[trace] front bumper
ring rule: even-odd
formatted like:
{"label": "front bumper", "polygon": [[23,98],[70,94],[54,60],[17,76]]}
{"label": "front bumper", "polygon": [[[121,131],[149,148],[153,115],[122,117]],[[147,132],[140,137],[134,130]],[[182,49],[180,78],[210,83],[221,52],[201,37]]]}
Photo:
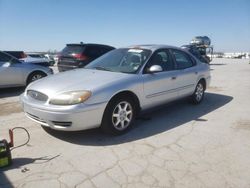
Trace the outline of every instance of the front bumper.
{"label": "front bumper", "polygon": [[50,106],[46,106],[43,104],[38,104],[31,100],[27,97],[21,94],[20,99],[23,109],[27,117],[36,122],[44,126],[49,127],[53,129],[65,131],[73,131],[84,130],[99,127],[101,123],[103,114],[107,103],[102,103],[91,105],[82,104],[78,105],[74,105],[75,107],[65,107],[65,110],[62,106],[60,109],[50,108]]}

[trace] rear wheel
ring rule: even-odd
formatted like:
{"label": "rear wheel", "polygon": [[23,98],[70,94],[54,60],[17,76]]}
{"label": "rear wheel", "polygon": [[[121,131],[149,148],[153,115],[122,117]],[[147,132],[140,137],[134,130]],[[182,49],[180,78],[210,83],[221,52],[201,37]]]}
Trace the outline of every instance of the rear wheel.
{"label": "rear wheel", "polygon": [[192,101],[194,104],[198,104],[201,103],[204,97],[205,87],[205,85],[203,81],[199,81],[193,94],[191,97]]}
{"label": "rear wheel", "polygon": [[101,128],[104,132],[111,134],[117,135],[125,133],[131,126],[133,123],[135,118],[136,108],[132,99],[123,97],[119,98],[117,98],[112,100],[108,105],[104,113]]}
{"label": "rear wheel", "polygon": [[35,81],[42,78],[46,76],[46,74],[42,72],[35,72],[30,75],[29,76],[27,80],[27,85],[34,81]]}

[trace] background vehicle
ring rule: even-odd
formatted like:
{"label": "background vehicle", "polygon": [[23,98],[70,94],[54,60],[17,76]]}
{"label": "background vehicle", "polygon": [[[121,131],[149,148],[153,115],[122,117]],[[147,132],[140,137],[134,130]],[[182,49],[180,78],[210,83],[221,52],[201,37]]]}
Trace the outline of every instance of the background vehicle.
{"label": "background vehicle", "polygon": [[36,58],[38,59],[36,60],[42,60],[40,61],[48,62],[50,66],[53,66],[55,63],[54,59],[48,54],[40,53],[25,53],[29,56],[27,57]]}
{"label": "background vehicle", "polygon": [[57,55],[53,54],[46,53],[44,54],[45,58],[49,59],[50,66],[54,66],[56,62],[55,60],[55,56]]}
{"label": "background vehicle", "polygon": [[27,53],[26,55],[24,51],[4,51],[4,52],[9,54],[17,58],[18,59],[26,58],[27,57]]}
{"label": "background vehicle", "polygon": [[42,54],[40,53],[26,53],[22,51],[4,51],[4,52],[9,54],[15,57],[21,61],[25,63],[31,63],[43,66],[50,66],[54,64],[54,61],[49,59]]}
{"label": "background vehicle", "polygon": [[[208,64],[212,61],[213,50],[213,46],[211,46],[211,41],[209,37],[205,36],[195,36],[191,41],[189,45],[184,45],[181,47],[187,50],[192,54],[198,58],[200,60],[205,63],[209,63]],[[210,58],[209,56],[210,54]]]}
{"label": "background vehicle", "polygon": [[33,64],[25,63],[24,63],[16,58],[4,52],[0,51],[0,88],[12,87],[23,86],[27,85],[32,82],[48,75],[53,74],[53,73],[52,69]]}
{"label": "background vehicle", "polygon": [[[210,58],[205,55],[201,55],[201,53],[199,49],[194,45],[184,45],[181,47],[189,52],[201,61],[201,62],[208,63],[211,61]],[[204,53],[203,51],[202,53]]]}
{"label": "background vehicle", "polygon": [[87,44],[82,43],[78,44],[67,44],[60,54],[59,58],[57,63],[59,72],[60,72],[77,68],[81,68],[85,66],[92,61],[97,58],[110,51],[114,49],[114,47],[106,45],[98,44]]}
{"label": "background vehicle", "polygon": [[93,128],[101,126],[104,131],[113,134],[120,134],[126,132],[131,126],[137,114],[141,111],[178,99],[185,97],[190,97],[194,104],[199,104],[203,99],[205,90],[210,81],[210,70],[209,65],[202,63],[191,54],[180,48],[162,45],[142,45],[128,48],[122,48],[111,51],[92,62],[84,68],[59,74],[46,78],[27,87],[25,92],[21,97],[22,105],[27,116],[31,119],[47,127],[58,130],[71,131]]}
{"label": "background vehicle", "polygon": [[49,60],[45,58],[37,58],[29,57],[28,55],[28,57],[20,59],[18,59],[24,63],[29,64],[34,64],[47,67],[50,66]]}
{"label": "background vehicle", "polygon": [[57,53],[52,56],[54,57],[52,57],[55,63],[54,65],[57,65],[58,63],[59,58],[60,54],[58,53]]}

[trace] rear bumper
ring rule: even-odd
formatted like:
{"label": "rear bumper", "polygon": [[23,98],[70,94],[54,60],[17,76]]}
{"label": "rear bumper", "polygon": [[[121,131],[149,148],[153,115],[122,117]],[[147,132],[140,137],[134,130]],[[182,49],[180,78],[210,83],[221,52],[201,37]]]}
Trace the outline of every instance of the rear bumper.
{"label": "rear bumper", "polygon": [[70,70],[78,68],[82,68],[88,64],[90,62],[86,60],[83,60],[85,61],[71,59],[67,60],[68,59],[63,59],[59,60],[57,65],[58,67],[59,72]]}
{"label": "rear bumper", "polygon": [[79,66],[73,65],[63,65],[59,64],[57,65],[58,67],[58,71],[61,72],[74,69],[79,68]]}
{"label": "rear bumper", "polygon": [[101,123],[103,114],[106,106],[106,103],[91,105],[80,104],[78,107],[70,109],[64,109],[66,110],[60,109],[61,110],[49,109],[47,106],[45,110],[42,106],[40,107],[31,103],[24,95],[20,95],[20,100],[23,109],[27,117],[32,120],[44,126],[49,127],[52,129],[66,131],[75,131],[89,129],[99,127]]}

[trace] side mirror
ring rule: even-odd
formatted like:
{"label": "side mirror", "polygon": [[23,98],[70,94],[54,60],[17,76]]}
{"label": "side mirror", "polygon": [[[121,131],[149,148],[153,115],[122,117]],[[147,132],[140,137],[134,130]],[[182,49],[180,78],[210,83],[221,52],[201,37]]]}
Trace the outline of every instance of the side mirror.
{"label": "side mirror", "polygon": [[3,64],[2,67],[10,67],[11,63],[9,62],[7,62]]}
{"label": "side mirror", "polygon": [[152,65],[148,70],[147,72],[149,73],[153,73],[162,72],[163,70],[161,66],[159,65]]}

